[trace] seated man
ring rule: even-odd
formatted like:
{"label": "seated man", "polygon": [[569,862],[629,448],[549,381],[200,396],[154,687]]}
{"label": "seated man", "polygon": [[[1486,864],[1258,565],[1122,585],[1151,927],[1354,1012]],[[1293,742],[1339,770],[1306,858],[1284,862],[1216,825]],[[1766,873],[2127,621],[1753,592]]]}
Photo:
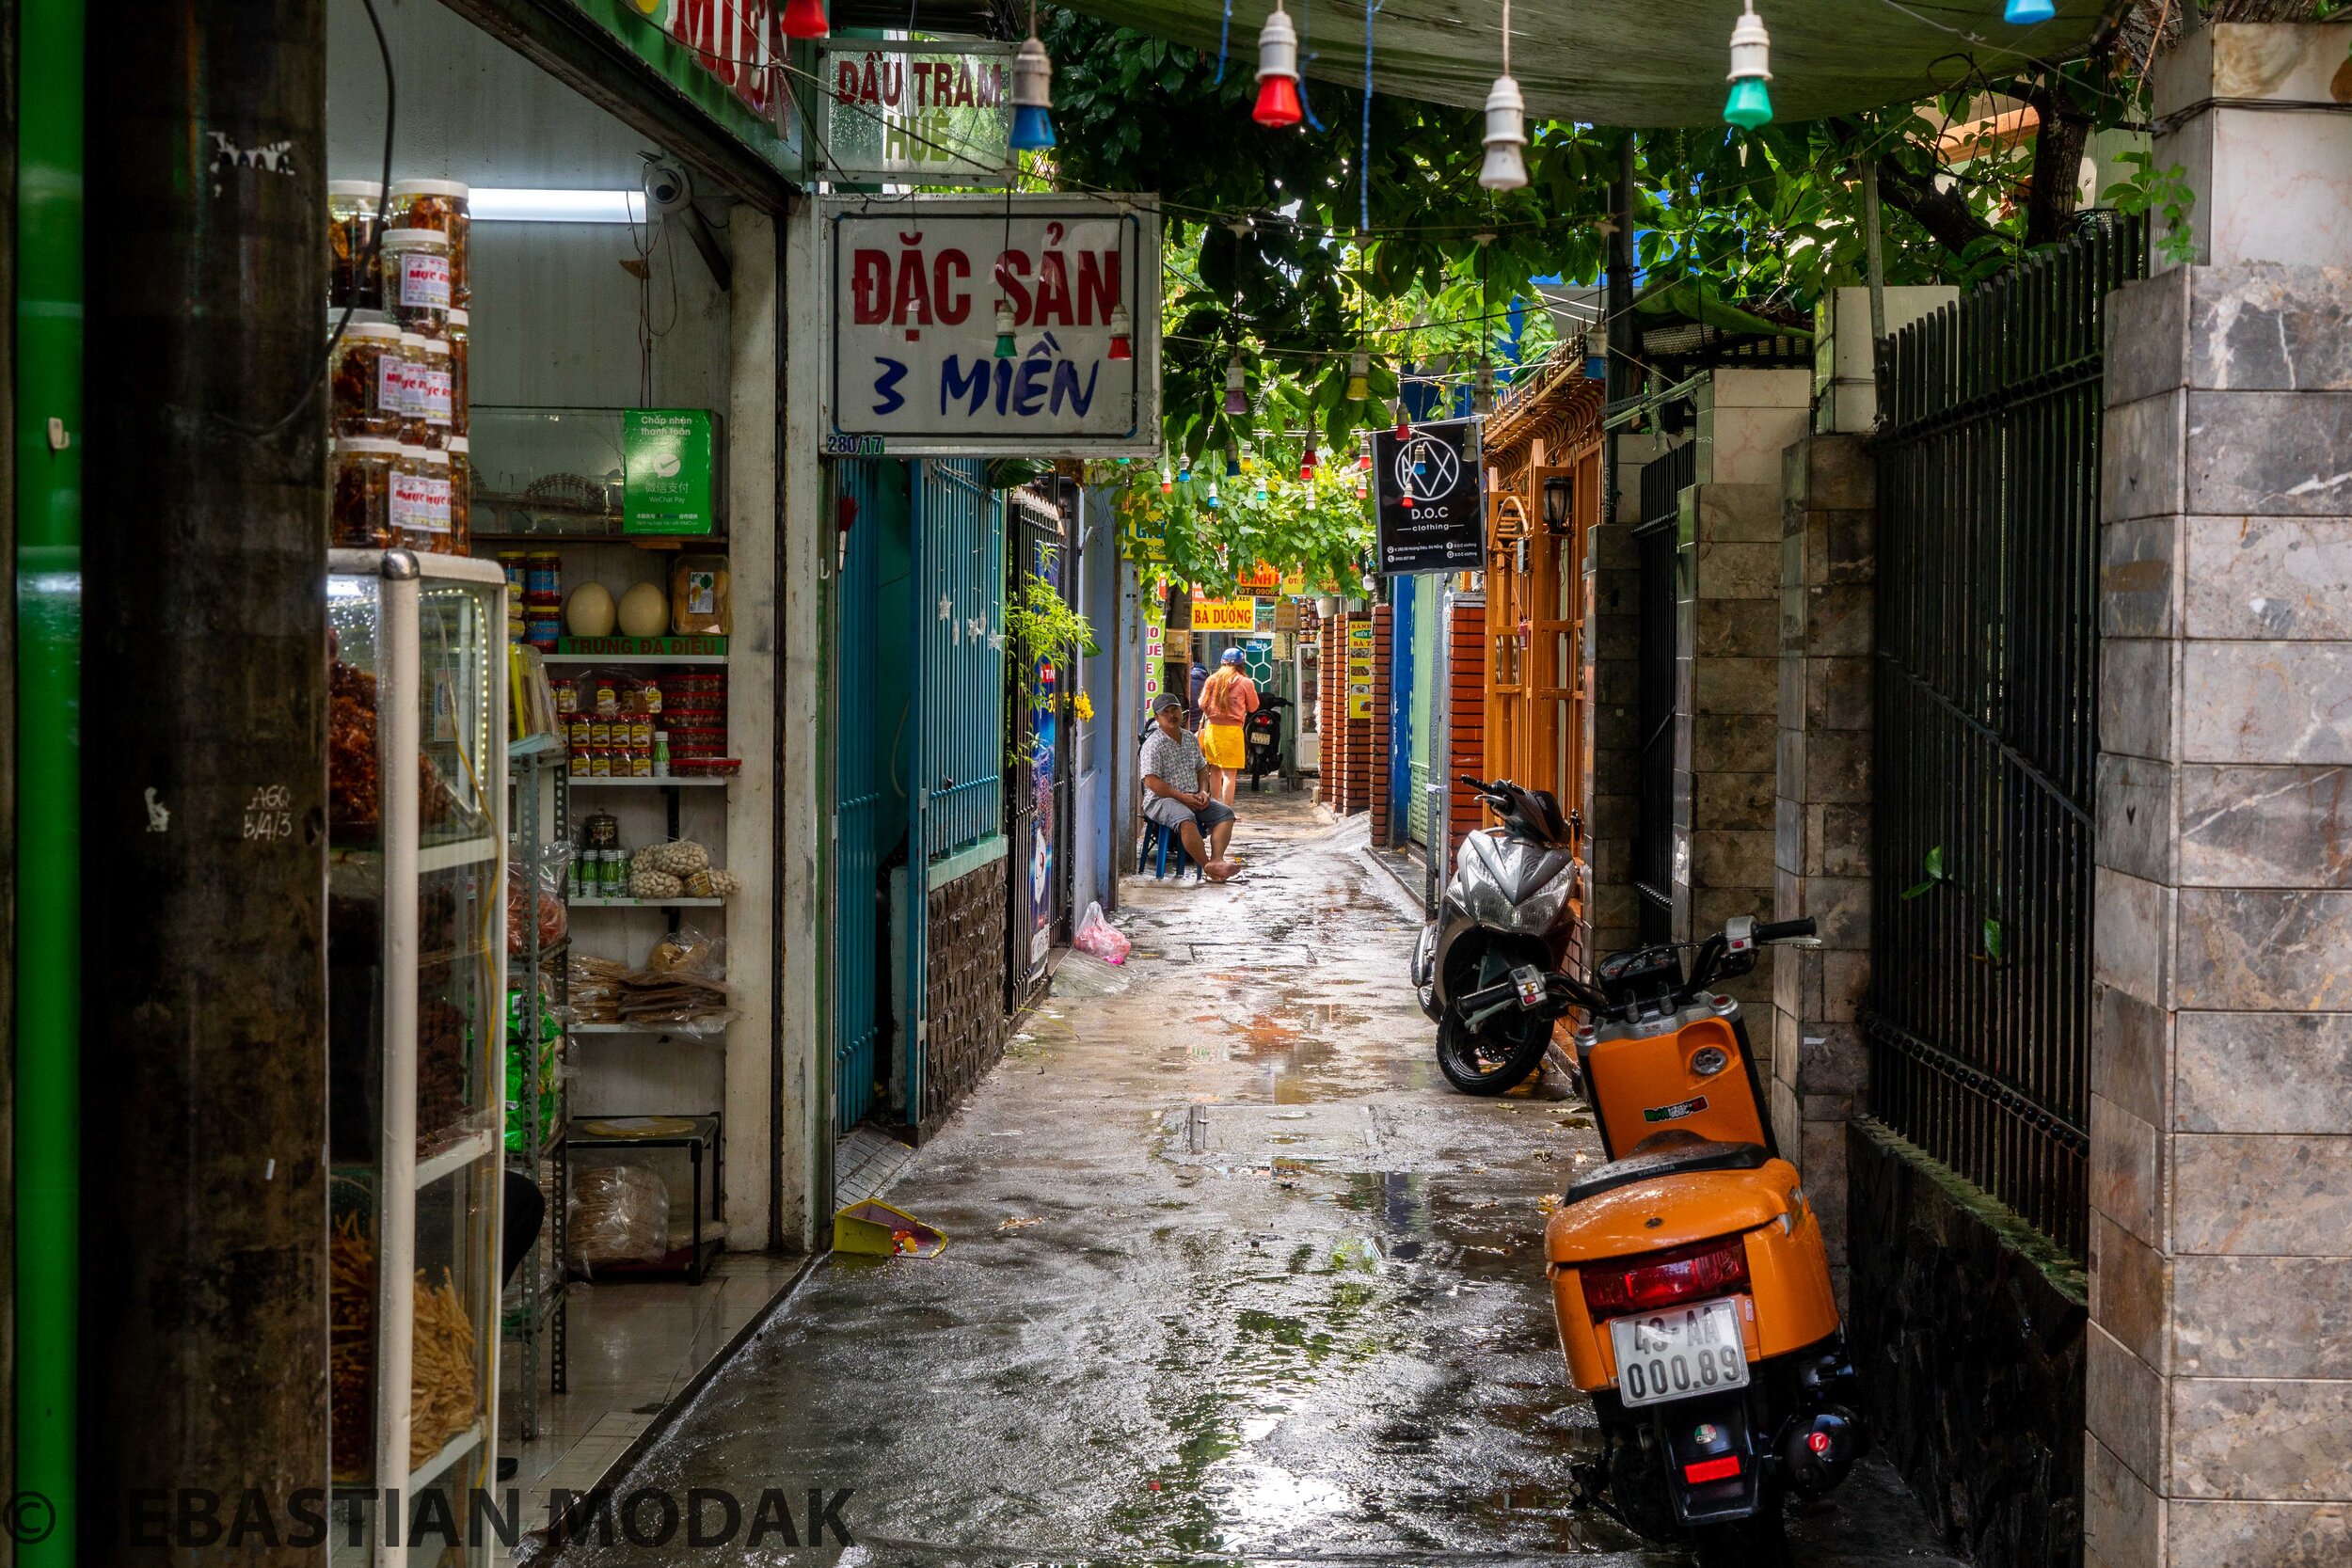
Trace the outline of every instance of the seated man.
{"label": "seated man", "polygon": [[1212,881],[1225,881],[1234,875],[1237,867],[1223,858],[1234,817],[1232,809],[1215,800],[1201,788],[1202,752],[1197,738],[1183,726],[1184,700],[1169,693],[1161,695],[1154,704],[1155,731],[1143,743],[1139,768],[1145,792],[1144,813],[1148,819],[1177,831],[1186,850]]}

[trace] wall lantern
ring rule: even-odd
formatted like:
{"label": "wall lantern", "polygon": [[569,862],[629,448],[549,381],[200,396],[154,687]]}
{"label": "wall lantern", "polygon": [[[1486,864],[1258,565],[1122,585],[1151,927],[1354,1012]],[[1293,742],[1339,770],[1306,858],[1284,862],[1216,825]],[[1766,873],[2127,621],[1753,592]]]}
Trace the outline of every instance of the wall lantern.
{"label": "wall lantern", "polygon": [[1543,519],[1548,532],[1556,535],[1564,535],[1569,531],[1572,493],[1572,480],[1568,474],[1555,474],[1546,478],[1543,487],[1542,508]]}

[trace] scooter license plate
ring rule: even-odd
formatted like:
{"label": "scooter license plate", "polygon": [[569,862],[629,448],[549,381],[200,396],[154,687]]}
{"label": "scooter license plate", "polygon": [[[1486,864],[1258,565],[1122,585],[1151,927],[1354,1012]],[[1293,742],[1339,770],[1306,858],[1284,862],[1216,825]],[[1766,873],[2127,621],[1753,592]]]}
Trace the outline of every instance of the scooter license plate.
{"label": "scooter license plate", "polygon": [[1609,1323],[1618,1372],[1618,1392],[1629,1407],[1652,1404],[1749,1385],[1750,1375],[1740,1331],[1739,1307],[1734,1300],[1719,1299],[1613,1321]]}

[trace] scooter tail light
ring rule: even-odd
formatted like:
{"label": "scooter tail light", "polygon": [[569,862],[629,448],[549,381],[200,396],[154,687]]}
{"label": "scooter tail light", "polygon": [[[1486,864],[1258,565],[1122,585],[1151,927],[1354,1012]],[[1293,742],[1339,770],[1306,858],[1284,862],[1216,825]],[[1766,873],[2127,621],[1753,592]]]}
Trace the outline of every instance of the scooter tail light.
{"label": "scooter tail light", "polygon": [[1688,1464],[1684,1466],[1684,1480],[1687,1484],[1696,1484],[1736,1477],[1740,1472],[1740,1461],[1738,1455],[1724,1455],[1720,1457]]}
{"label": "scooter tail light", "polygon": [[1588,1311],[1597,1318],[1651,1310],[1686,1301],[1746,1290],[1750,1282],[1743,1239],[1737,1235],[1646,1257],[1579,1265],[1580,1281]]}

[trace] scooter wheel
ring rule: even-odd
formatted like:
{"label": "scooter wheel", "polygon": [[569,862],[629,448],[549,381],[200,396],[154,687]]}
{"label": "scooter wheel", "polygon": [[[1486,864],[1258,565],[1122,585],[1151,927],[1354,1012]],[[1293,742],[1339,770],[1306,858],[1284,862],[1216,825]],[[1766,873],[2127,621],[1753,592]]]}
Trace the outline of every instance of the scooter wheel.
{"label": "scooter wheel", "polygon": [[1475,1035],[1464,1027],[1457,1013],[1449,1006],[1438,1022],[1437,1053],[1440,1069],[1453,1087],[1466,1094],[1484,1097],[1500,1096],[1518,1085],[1540,1067],[1550,1034],[1549,1021],[1523,1015],[1514,1030],[1490,1030]]}

